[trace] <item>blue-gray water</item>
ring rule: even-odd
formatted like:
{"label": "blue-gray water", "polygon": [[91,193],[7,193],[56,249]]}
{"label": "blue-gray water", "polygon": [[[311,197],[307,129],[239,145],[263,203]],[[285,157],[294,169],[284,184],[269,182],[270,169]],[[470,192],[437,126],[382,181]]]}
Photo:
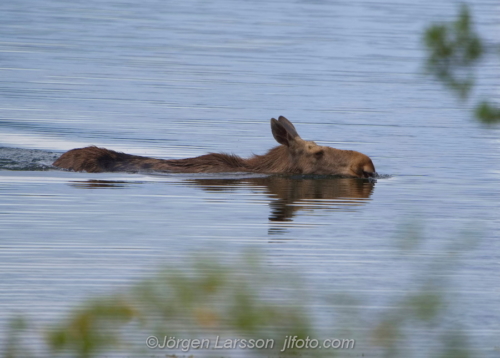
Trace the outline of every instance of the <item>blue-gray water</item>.
{"label": "blue-gray water", "polygon": [[[19,0],[0,4],[0,291],[1,323],[16,311],[46,322],[61,317],[67,308],[92,295],[105,293],[133,282],[164,262],[180,262],[194,251],[206,250],[231,256],[250,246],[261,250],[270,266],[292,267],[312,282],[317,297],[335,291],[367,297],[363,310],[377,311],[414,287],[408,283],[418,267],[460,248],[460,241],[474,241],[462,255],[459,265],[445,275],[454,282],[453,291],[459,306],[456,318],[486,357],[498,355],[499,322],[499,239],[500,129],[483,127],[471,118],[470,103],[461,103],[423,71],[424,53],[420,35],[431,21],[452,19],[458,9],[454,1],[393,2],[385,1],[177,1],[95,1],[75,2]],[[338,148],[357,150],[370,156],[382,178],[374,184],[352,180],[294,180],[241,176],[106,173],[102,174],[73,173],[46,167],[65,150],[92,144],[144,156],[179,158],[214,152],[231,152],[243,156],[263,153],[276,144],[270,132],[269,118],[284,115],[294,122],[301,137]],[[471,9],[481,35],[494,42],[500,30],[499,6],[495,1],[478,0]],[[498,96],[499,58],[482,64],[476,95]],[[420,227],[424,241],[419,252],[403,251],[406,224]]]}

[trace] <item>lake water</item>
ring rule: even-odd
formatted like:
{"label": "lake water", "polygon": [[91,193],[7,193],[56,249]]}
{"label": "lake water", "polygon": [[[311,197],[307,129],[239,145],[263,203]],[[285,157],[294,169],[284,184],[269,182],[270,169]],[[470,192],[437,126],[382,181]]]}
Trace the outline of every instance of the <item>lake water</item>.
{"label": "lake water", "polygon": [[[0,300],[2,328],[13,313],[23,313],[39,322],[51,322],[83,299],[129,285],[166,262],[181,263],[194,252],[207,251],[232,257],[249,247],[260,250],[269,266],[300,271],[318,297],[339,291],[365,299],[359,309],[368,315],[386,308],[419,284],[410,279],[433,262],[447,260],[451,251],[461,258],[452,268],[439,273],[454,283],[450,293],[456,300],[456,313],[449,321],[467,333],[479,356],[498,357],[500,329],[500,286],[498,282],[500,243],[500,129],[481,126],[471,117],[471,103],[460,103],[436,81],[424,74],[421,32],[433,21],[452,19],[458,9],[453,1],[277,1],[95,1],[75,2],[19,0],[0,4],[1,37],[0,46]],[[353,179],[264,177],[239,174],[225,175],[145,174],[112,173],[96,174],[66,172],[49,166],[65,150],[93,144],[133,154],[165,158],[183,158],[211,152],[231,152],[243,156],[261,154],[276,145],[270,131],[270,117],[288,116],[303,138],[336,148],[357,150],[371,156],[381,177],[374,183]],[[471,9],[481,35],[498,43],[500,12],[496,1],[478,0]],[[498,96],[499,56],[481,64],[476,96]],[[408,250],[409,227],[422,233],[418,250]],[[350,323],[362,330],[363,321]]]}

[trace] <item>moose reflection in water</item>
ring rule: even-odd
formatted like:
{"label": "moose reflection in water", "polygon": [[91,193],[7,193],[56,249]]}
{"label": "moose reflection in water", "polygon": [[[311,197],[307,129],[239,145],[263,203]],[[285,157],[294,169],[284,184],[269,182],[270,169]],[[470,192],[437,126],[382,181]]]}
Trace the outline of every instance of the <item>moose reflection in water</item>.
{"label": "moose reflection in water", "polygon": [[342,150],[319,145],[312,141],[303,140],[298,134],[293,124],[281,115],[278,120],[271,118],[271,130],[274,137],[280,145],[270,150],[265,155],[255,155],[247,160],[232,154],[212,153],[192,158],[167,160],[131,155],[93,146],[71,150],[65,153],[53,163],[54,166],[70,170],[92,172],[118,172],[157,171],[183,173],[210,173],[245,172],[269,174],[287,174],[338,175],[346,177],[368,178],[377,176],[374,165],[369,157],[359,152],[348,150]]}
{"label": "moose reflection in water", "polygon": [[357,206],[365,205],[372,193],[376,182],[372,180],[363,180],[351,178],[299,178],[280,176],[239,179],[189,179],[188,182],[200,187],[207,191],[216,192],[232,191],[236,189],[250,187],[263,189],[270,199],[271,213],[269,217],[270,221],[284,222],[291,221],[296,212],[300,210],[328,209],[339,210],[350,210]]}
{"label": "moose reflection in water", "polygon": [[[238,190],[252,189],[269,197],[271,212],[268,220],[276,222],[291,222],[297,211],[304,210],[326,209],[344,211],[351,210],[367,203],[374,189],[375,180],[371,179],[339,178],[324,177],[316,178],[281,176],[269,176],[267,177],[234,178],[186,179],[181,181],[181,185],[186,185],[199,187],[206,191],[211,192],[229,193]],[[127,189],[132,184],[141,184],[141,182],[133,182],[98,180],[89,180],[85,181],[75,181],[70,183],[73,187],[91,189]]]}

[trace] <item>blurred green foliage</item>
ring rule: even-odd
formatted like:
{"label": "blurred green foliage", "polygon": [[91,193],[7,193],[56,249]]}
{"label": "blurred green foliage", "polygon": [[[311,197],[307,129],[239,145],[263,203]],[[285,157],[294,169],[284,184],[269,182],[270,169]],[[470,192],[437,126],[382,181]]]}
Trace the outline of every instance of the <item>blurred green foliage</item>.
{"label": "blurred green foliage", "polygon": [[[468,98],[475,83],[475,74],[476,66],[488,51],[479,35],[475,31],[468,5],[462,4],[457,19],[448,23],[442,23],[434,24],[427,28],[424,35],[424,41],[428,54],[426,66],[427,70],[463,100]],[[490,102],[484,101],[476,106],[475,115],[482,123],[491,124],[500,122],[500,108]]]}
{"label": "blurred green foliage", "polygon": [[[287,334],[305,338],[313,335],[300,280],[283,272],[277,275],[266,270],[255,254],[243,254],[232,264],[225,264],[211,255],[195,255],[191,262],[181,267],[169,266],[126,290],[109,296],[92,300],[70,312],[67,318],[47,329],[45,340],[52,357],[64,356],[83,358],[97,357],[106,352],[126,352],[131,355],[143,356],[156,352],[147,348],[145,343],[146,337],[153,335],[157,337],[208,338],[213,340],[217,336],[276,340],[275,349],[280,349]],[[257,355],[269,356],[269,350],[254,349]],[[282,353],[282,357],[295,356],[296,352],[292,350]],[[198,351],[195,356],[205,356],[214,354],[206,351]],[[276,300],[284,300],[286,305],[276,305]],[[161,357],[170,350],[158,350]],[[9,358],[22,357],[10,354]]]}
{"label": "blurred green foliage", "polygon": [[[32,354],[23,339],[33,326],[30,322],[17,318],[13,319],[3,354],[3,358],[50,357],[90,358],[95,357],[174,357],[178,353],[192,357],[230,357],[234,351],[192,350],[188,352],[178,352],[166,349],[151,349],[146,347],[146,338],[153,335],[161,338],[167,336],[187,339],[223,337],[246,339],[272,339],[276,342],[273,350],[265,349],[244,350],[244,357],[314,357],[361,356],[369,353],[373,357],[430,356],[447,358],[456,357],[471,357],[467,337],[456,327],[457,323],[454,318],[452,329],[445,323],[452,313],[454,291],[446,279],[448,272],[454,272],[460,250],[467,250],[470,245],[457,244],[456,240],[422,267],[419,252],[426,244],[419,230],[410,230],[405,237],[413,244],[400,246],[396,251],[400,257],[415,257],[414,262],[406,260],[405,265],[415,264],[419,267],[409,270],[415,273],[403,295],[386,303],[386,308],[380,307],[369,317],[364,307],[370,304],[361,295],[351,296],[336,288],[334,297],[320,299],[322,306],[330,299],[337,309],[328,328],[315,327],[310,300],[306,293],[307,286],[297,273],[273,269],[263,263],[261,255],[247,253],[232,258],[208,255],[194,255],[191,260],[180,265],[170,265],[128,288],[107,296],[90,300],[72,310],[60,321],[34,333],[44,332],[40,339],[41,347]],[[280,352],[286,336],[321,338],[355,339],[355,350],[293,349]]]}
{"label": "blurred green foliage", "polygon": [[477,105],[475,109],[475,113],[476,117],[480,119],[483,123],[488,124],[494,124],[500,122],[500,108],[492,104],[487,101],[482,101]]}
{"label": "blurred green foliage", "polygon": [[2,355],[3,358],[14,358],[23,357],[27,358],[32,357],[32,355],[24,344],[23,340],[23,336],[28,327],[26,320],[21,317],[13,317],[10,321],[7,330],[7,336],[5,337],[3,354]]}
{"label": "blurred green foliage", "polygon": [[111,297],[90,301],[81,308],[79,308],[70,314],[68,319],[64,321],[57,327],[52,328],[47,335],[47,342],[53,353],[65,350],[72,352],[74,357],[85,358],[92,357],[98,352],[119,344],[120,340],[119,334],[122,326],[133,320],[137,315],[137,313],[132,305],[126,299],[118,297]]}

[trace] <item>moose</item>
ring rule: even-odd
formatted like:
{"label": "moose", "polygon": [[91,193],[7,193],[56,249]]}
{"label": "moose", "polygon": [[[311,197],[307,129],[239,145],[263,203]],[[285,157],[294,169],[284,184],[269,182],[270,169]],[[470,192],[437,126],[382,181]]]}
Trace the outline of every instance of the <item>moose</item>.
{"label": "moose", "polygon": [[156,171],[178,173],[210,173],[243,172],[270,174],[338,175],[344,177],[369,178],[377,176],[374,165],[369,157],[359,152],[348,150],[342,150],[319,145],[312,141],[303,140],[298,134],[293,124],[281,115],[278,120],[271,118],[271,128],[274,138],[280,145],[270,150],[265,155],[255,155],[247,159],[232,154],[212,153],[192,158],[166,160],[132,155],[94,146],[73,149],[65,153],[52,164],[60,168],[76,171],[85,171],[90,173],[107,172],[125,172]]}

